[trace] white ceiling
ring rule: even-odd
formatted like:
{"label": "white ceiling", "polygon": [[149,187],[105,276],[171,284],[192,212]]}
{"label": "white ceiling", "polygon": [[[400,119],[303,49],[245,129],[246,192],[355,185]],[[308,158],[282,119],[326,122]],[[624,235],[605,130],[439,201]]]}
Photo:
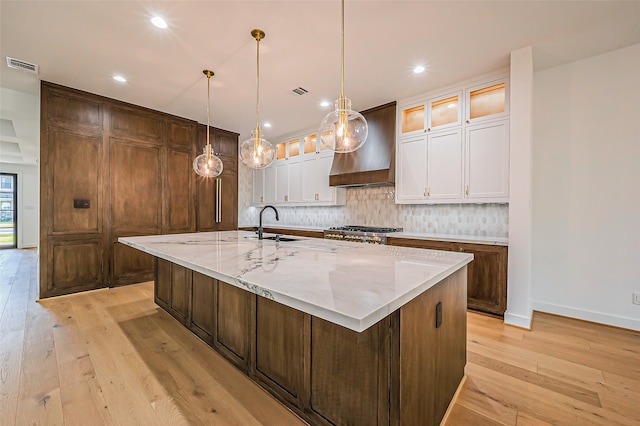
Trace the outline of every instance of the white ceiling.
{"label": "white ceiling", "polygon": [[[324,99],[333,103],[340,91],[340,1],[319,1],[0,1],[0,87],[4,88],[0,102],[0,118],[11,119],[17,133],[21,128],[19,106],[9,103],[7,93],[38,94],[40,79],[87,91],[206,123],[206,79],[201,70],[213,69],[211,125],[241,133],[241,140],[249,136],[255,122],[255,93],[256,43],[249,33],[255,27],[267,32],[260,50],[260,120],[272,122],[273,128],[264,130],[268,139],[318,125],[327,111],[318,104]],[[640,1],[374,1],[346,0],[345,92],[358,110],[432,91],[476,76],[508,68],[510,51],[530,45],[534,47],[534,66],[540,70],[640,42]],[[6,55],[40,65],[39,76],[7,68]],[[170,27],[162,31],[149,22],[154,14],[164,17]],[[34,137],[27,130],[13,139],[2,136],[2,142],[18,142]],[[300,85],[309,92],[301,97],[290,91]],[[124,85],[110,78],[119,73],[129,80]],[[422,63],[428,71],[413,75],[412,69]],[[36,130],[33,145],[39,144]],[[25,108],[33,109],[32,101]]]}

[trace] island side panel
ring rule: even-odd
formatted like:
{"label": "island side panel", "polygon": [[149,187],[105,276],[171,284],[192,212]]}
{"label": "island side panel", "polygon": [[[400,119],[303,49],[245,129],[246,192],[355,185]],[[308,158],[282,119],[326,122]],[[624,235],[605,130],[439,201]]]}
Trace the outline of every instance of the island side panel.
{"label": "island side panel", "polygon": [[266,298],[258,296],[256,302],[255,331],[256,335],[254,359],[254,379],[284,402],[295,408],[300,408],[306,398],[301,393],[305,391],[304,366],[306,337],[308,333],[309,315]]}
{"label": "island side panel", "polygon": [[208,307],[214,312],[215,322],[213,343],[215,348],[245,373],[249,371],[251,324],[250,325],[251,312],[254,308],[256,295],[222,281],[216,280],[214,301],[209,300]]}
{"label": "island side panel", "polygon": [[[404,306],[400,310],[400,425],[439,425],[463,377],[466,360],[466,284],[467,271],[465,266]],[[442,304],[442,321],[436,329],[436,316],[438,302]]]}
{"label": "island side panel", "polygon": [[311,356],[310,371],[311,377],[309,419],[312,424],[325,425],[389,425],[390,343],[390,315],[364,331],[359,333],[316,317],[311,317]]}
{"label": "island side panel", "polygon": [[213,303],[216,280],[200,273],[193,271],[192,274],[190,298],[190,312],[188,325],[192,332],[209,345],[213,345],[214,326],[215,325]]}

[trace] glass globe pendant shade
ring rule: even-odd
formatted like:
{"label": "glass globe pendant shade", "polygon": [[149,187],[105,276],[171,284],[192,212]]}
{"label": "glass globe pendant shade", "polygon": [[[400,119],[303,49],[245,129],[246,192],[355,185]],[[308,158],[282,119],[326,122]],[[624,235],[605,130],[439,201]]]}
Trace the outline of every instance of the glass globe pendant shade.
{"label": "glass globe pendant shade", "polygon": [[211,145],[204,146],[204,153],[196,157],[193,163],[193,168],[197,174],[206,178],[217,177],[222,173],[223,169],[223,164],[219,157],[216,156],[211,153]]}
{"label": "glass globe pendant shade", "polygon": [[335,110],[327,114],[322,121],[320,125],[319,132],[322,144],[327,148],[339,153],[345,153],[352,152],[360,148],[366,141],[368,134],[368,125],[364,117],[359,112],[351,110],[351,100],[345,97],[342,97],[335,102]]}
{"label": "glass globe pendant shade", "polygon": [[275,160],[275,150],[272,144],[267,140],[262,138],[262,133],[259,127],[252,131],[252,136],[244,141],[240,145],[240,157],[242,162],[249,167],[253,169],[260,169],[268,167]]}
{"label": "glass globe pendant shade", "polygon": [[197,174],[206,178],[211,178],[219,176],[223,170],[223,164],[220,158],[214,154],[210,142],[210,134],[209,130],[210,122],[210,80],[214,73],[210,70],[203,70],[203,72],[207,77],[207,114],[206,137],[206,144],[203,150],[203,154],[196,157],[193,163],[193,169]]}

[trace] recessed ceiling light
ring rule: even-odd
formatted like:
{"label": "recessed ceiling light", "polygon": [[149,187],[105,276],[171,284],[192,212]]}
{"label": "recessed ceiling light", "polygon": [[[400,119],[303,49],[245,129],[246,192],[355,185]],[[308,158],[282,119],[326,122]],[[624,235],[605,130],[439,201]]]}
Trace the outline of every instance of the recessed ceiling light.
{"label": "recessed ceiling light", "polygon": [[271,123],[267,122],[265,122],[264,125],[264,127],[269,128],[271,127]]}
{"label": "recessed ceiling light", "polygon": [[455,108],[456,106],[456,104],[454,103],[450,103],[449,105],[448,103],[448,108]]}
{"label": "recessed ceiling light", "polygon": [[416,66],[413,70],[413,72],[417,74],[425,71],[425,67],[423,66]]}
{"label": "recessed ceiling light", "polygon": [[327,101],[323,101],[319,104],[323,107],[327,107],[331,104]]}
{"label": "recessed ceiling light", "polygon": [[114,74],[113,79],[119,82],[123,82],[123,83],[127,81],[123,76],[119,75],[115,75]]}
{"label": "recessed ceiling light", "polygon": [[164,19],[158,16],[156,16],[152,18],[151,21],[153,24],[154,25],[159,28],[167,28],[167,24],[164,20]]}

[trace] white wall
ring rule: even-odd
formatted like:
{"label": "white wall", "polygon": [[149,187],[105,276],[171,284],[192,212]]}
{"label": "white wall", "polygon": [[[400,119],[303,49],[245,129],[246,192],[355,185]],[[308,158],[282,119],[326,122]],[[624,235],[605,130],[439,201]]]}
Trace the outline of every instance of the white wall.
{"label": "white wall", "polygon": [[530,329],[532,312],[531,302],[532,248],[532,135],[533,57],[531,46],[511,52],[510,83],[510,172],[509,235],[507,307],[504,318],[506,323]]}
{"label": "white wall", "polygon": [[4,163],[0,163],[0,172],[17,174],[18,194],[18,205],[17,209],[18,223],[17,244],[18,248],[23,248],[38,247],[39,239],[39,166]]}
{"label": "white wall", "polygon": [[632,292],[640,291],[640,44],[558,67],[536,72],[534,78],[533,205],[533,263],[532,286],[533,309],[632,329],[640,330],[640,305],[632,305]]}

